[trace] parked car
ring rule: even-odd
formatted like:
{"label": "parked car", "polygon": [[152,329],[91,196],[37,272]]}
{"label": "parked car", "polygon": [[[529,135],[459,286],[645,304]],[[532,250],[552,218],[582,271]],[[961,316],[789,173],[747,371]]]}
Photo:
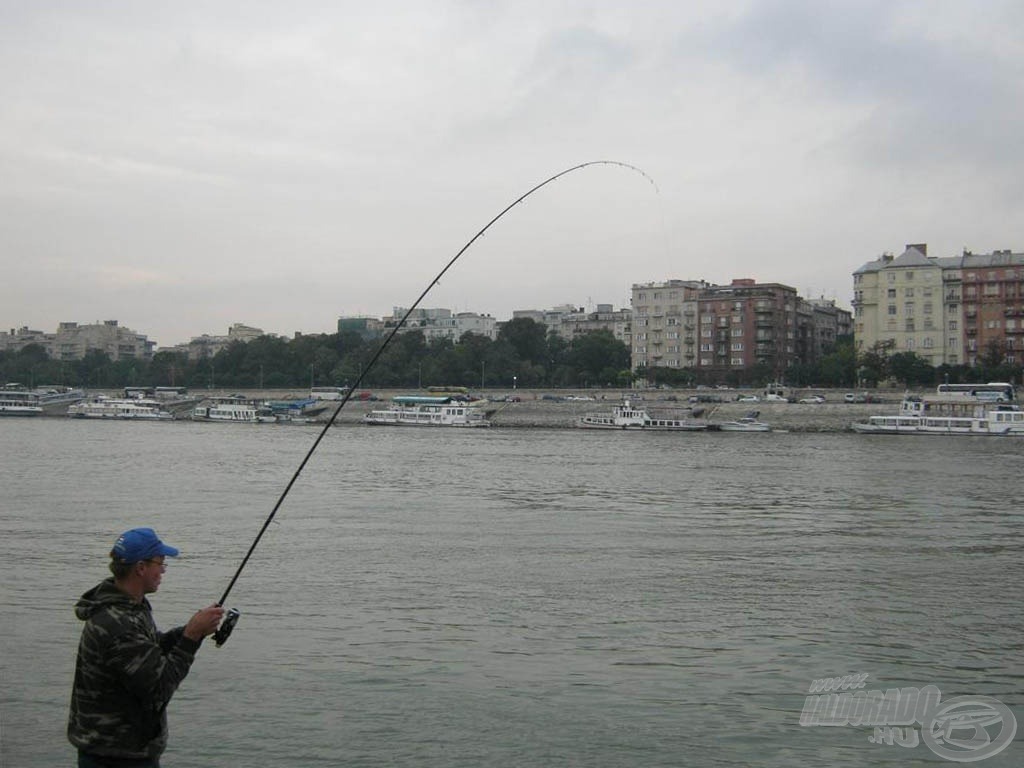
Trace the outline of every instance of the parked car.
{"label": "parked car", "polygon": [[864,403],[868,401],[866,395],[860,395],[852,393],[846,393],[843,398],[845,403]]}
{"label": "parked car", "polygon": [[770,393],[764,396],[765,402],[788,402],[787,398],[777,394]]}
{"label": "parked car", "polygon": [[798,403],[811,404],[821,404],[826,402],[826,399],[824,397],[817,395],[812,395],[799,399]]}
{"label": "parked car", "polygon": [[737,398],[737,402],[760,402],[760,398],[756,395],[744,395],[746,396],[741,396]]}

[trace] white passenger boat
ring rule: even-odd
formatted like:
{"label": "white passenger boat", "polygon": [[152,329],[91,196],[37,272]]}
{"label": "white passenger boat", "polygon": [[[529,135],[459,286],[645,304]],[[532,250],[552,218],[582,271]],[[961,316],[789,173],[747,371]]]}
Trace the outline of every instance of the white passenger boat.
{"label": "white passenger boat", "polygon": [[38,416],[44,412],[40,402],[38,393],[21,389],[14,385],[9,385],[0,390],[0,416]]}
{"label": "white passenger boat", "polygon": [[1024,412],[1018,406],[988,399],[956,394],[942,393],[925,397],[905,397],[897,414],[871,416],[867,423],[853,423],[851,428],[858,433],[879,434],[997,435],[1024,436]]}
{"label": "white passenger boat", "polygon": [[102,419],[141,420],[173,420],[173,415],[162,408],[161,404],[154,400],[114,398],[100,396],[90,401],[81,402],[68,406],[67,413],[68,417]]}
{"label": "white passenger boat", "polygon": [[746,415],[735,420],[731,421],[721,422],[717,426],[720,431],[735,432],[768,432],[773,429],[769,424],[758,421],[759,411],[751,411]]}
{"label": "white passenger boat", "polygon": [[429,396],[395,396],[387,407],[369,411],[363,418],[364,423],[372,425],[423,426],[476,427],[486,427],[490,426],[485,413],[480,407],[450,396],[433,397]]}
{"label": "white passenger boat", "polygon": [[192,420],[203,421],[237,423],[272,423],[278,421],[270,408],[266,406],[260,406],[239,395],[218,397],[206,401],[193,409]]}
{"label": "white passenger boat", "polygon": [[615,406],[611,413],[587,413],[580,417],[577,423],[579,427],[590,429],[646,430],[655,431],[698,431],[708,429],[708,424],[687,419],[652,417],[646,410],[633,406],[630,400],[626,399],[620,404]]}

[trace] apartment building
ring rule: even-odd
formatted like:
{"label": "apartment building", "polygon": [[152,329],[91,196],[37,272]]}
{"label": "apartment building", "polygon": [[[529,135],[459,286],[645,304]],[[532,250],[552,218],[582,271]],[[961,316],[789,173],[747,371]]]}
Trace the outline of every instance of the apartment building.
{"label": "apartment building", "polygon": [[[449,338],[456,342],[468,331],[492,340],[496,337],[496,322],[492,315],[464,312],[453,314],[450,309],[438,308],[417,308],[411,314],[399,333],[415,330],[422,332],[427,340],[438,338]],[[408,310],[400,307],[394,307],[392,317],[384,319],[385,328],[392,328],[401,321]]]}
{"label": "apartment building", "polygon": [[983,255],[965,251],[960,260],[959,270],[963,312],[963,338],[964,360],[969,365],[976,365],[981,358],[1002,359],[1011,364],[1024,363],[1024,253],[1015,254],[1008,250],[999,250]]}
{"label": "apartment building", "polygon": [[[194,337],[187,343],[175,345],[166,350],[187,355],[188,359],[194,361],[212,358],[221,351],[237,341],[246,343],[267,334],[262,329],[245,325],[240,323],[235,323],[230,326],[226,335],[214,335],[204,334]],[[161,351],[165,351],[162,347]]]}
{"label": "apartment building", "polygon": [[835,300],[822,297],[817,299],[798,299],[797,309],[798,323],[798,356],[801,362],[812,363],[819,361],[833,350],[838,339],[843,336],[848,336],[853,333],[852,313],[837,306]]}
{"label": "apartment building", "polygon": [[555,332],[569,341],[584,334],[600,330],[610,331],[614,337],[628,346],[631,344],[631,322],[632,314],[631,310],[626,308],[615,310],[611,304],[597,304],[595,311],[589,312],[581,310],[577,312],[566,314],[561,317],[558,325],[554,328]]}
{"label": "apartment building", "polygon": [[699,352],[697,358],[697,368],[704,380],[725,381],[734,378],[736,374],[756,367],[770,372],[776,380],[783,380],[786,370],[799,361],[797,342],[797,293],[795,288],[775,283],[759,283],[750,279],[734,279],[730,285],[705,287],[698,295]]}
{"label": "apartment building", "polygon": [[632,337],[631,357],[633,369],[648,367],[693,368],[697,366],[698,322],[698,298],[702,290],[709,286],[705,281],[669,280],[668,281],[633,284],[631,291]]}
{"label": "apartment building", "polygon": [[80,360],[90,351],[105,352],[112,361],[127,359],[150,360],[156,343],[149,340],[145,335],[119,325],[117,320],[109,320],[101,323],[89,324],[79,324],[75,322],[60,322],[56,333],[49,334],[23,327],[16,331],[12,329],[10,333],[0,333],[0,348],[18,350],[30,344],[37,344],[43,347],[51,359],[66,361]]}
{"label": "apartment building", "polygon": [[854,271],[854,333],[857,352],[865,352],[880,344],[891,352],[913,352],[933,366],[966,364],[975,365],[983,354],[1002,354],[1006,362],[1022,362],[1024,354],[1024,255],[1005,250],[984,254],[974,254],[967,250],[957,257],[928,257],[926,244],[910,244],[898,258],[888,253]]}

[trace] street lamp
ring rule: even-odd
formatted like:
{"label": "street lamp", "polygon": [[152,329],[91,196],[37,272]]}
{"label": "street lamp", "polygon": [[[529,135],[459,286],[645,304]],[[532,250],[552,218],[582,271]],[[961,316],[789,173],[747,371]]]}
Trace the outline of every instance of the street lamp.
{"label": "street lamp", "polygon": [[517,376],[513,375],[513,389],[514,391],[517,387]]}

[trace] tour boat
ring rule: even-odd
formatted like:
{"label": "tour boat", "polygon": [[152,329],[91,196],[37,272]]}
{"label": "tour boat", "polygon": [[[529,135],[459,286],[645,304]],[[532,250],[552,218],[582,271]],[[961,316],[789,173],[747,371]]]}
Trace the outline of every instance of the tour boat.
{"label": "tour boat", "polygon": [[486,427],[490,426],[485,413],[478,407],[451,396],[395,396],[388,406],[370,411],[363,416],[364,424],[375,425],[473,427]]}
{"label": "tour boat", "polygon": [[855,423],[851,425],[854,432],[870,434],[985,435],[1024,436],[1024,411],[1016,405],[989,399],[959,394],[941,393],[925,397],[909,396],[904,399],[897,414],[871,416],[866,423]]}
{"label": "tour boat", "polygon": [[630,400],[626,399],[620,404],[616,405],[610,413],[588,413],[581,416],[577,423],[579,427],[590,429],[646,430],[655,431],[696,431],[708,429],[708,424],[687,419],[667,418],[649,415],[646,410],[633,406]]}
{"label": "tour boat", "polygon": [[36,416],[43,413],[38,393],[28,391],[9,385],[0,391],[0,416]]}
{"label": "tour boat", "polygon": [[90,401],[81,402],[68,406],[67,413],[68,417],[102,419],[139,420],[170,420],[174,418],[171,413],[163,409],[162,405],[154,400],[132,398],[128,399],[100,396]]}

